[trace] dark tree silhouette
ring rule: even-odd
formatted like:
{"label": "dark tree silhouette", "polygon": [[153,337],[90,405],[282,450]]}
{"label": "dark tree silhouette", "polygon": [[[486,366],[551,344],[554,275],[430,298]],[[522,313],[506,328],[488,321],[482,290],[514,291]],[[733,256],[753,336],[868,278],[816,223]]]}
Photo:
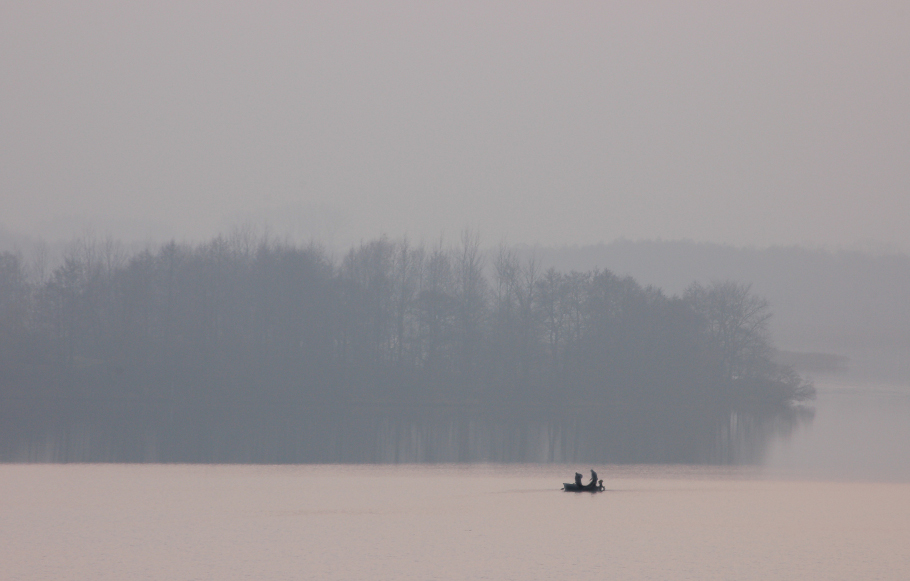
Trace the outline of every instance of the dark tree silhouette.
{"label": "dark tree silhouette", "polygon": [[767,332],[768,304],[745,285],[729,282],[692,286],[679,298],[604,270],[564,273],[519,260],[506,246],[488,261],[476,232],[464,231],[456,248],[414,246],[405,240],[375,239],[351,249],[337,265],[316,245],[300,247],[239,230],[196,246],[173,243],[127,256],[116,243],[87,241],[74,245],[50,276],[30,282],[17,254],[0,254],[0,459],[30,458],[40,449],[52,459],[207,461],[338,461],[592,458],[601,461],[731,461],[741,440],[795,416],[793,404],[812,397],[814,391],[792,369],[774,364]]}

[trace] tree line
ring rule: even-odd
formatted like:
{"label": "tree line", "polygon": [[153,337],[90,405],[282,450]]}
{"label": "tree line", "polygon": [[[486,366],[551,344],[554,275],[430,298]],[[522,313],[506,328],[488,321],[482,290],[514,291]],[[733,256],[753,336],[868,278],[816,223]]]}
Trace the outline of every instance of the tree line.
{"label": "tree line", "polygon": [[230,408],[225,417],[281,406],[311,410],[398,410],[406,408],[480,410],[596,410],[618,434],[648,434],[659,448],[676,439],[715,441],[731,430],[736,417],[772,417],[813,396],[813,388],[788,367],[775,364],[767,331],[769,304],[734,281],[691,286],[679,297],[604,270],[561,272],[518,257],[508,246],[484,253],[476,233],[465,231],[456,245],[418,244],[383,237],[361,243],[336,260],[315,243],[303,246],[240,232],[196,245],[171,243],[127,256],[116,244],[85,241],[72,247],[59,266],[43,277],[29,277],[26,263],[17,254],[0,253],[0,383],[3,401],[149,402],[172,410]]}

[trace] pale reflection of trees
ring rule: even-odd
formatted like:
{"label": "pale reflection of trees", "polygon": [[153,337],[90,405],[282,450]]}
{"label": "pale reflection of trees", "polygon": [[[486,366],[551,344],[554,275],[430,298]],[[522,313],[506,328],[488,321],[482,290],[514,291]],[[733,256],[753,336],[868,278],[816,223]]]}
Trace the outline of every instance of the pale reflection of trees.
{"label": "pale reflection of trees", "polygon": [[597,408],[552,410],[415,406],[395,410],[357,407],[261,405],[254,408],[225,405],[175,405],[163,402],[120,402],[102,401],[34,402],[16,401],[0,410],[0,460],[27,462],[198,462],[212,463],[545,462],[749,464],[761,462],[771,442],[785,437],[814,418],[811,408],[795,407],[772,414],[737,413],[697,427],[669,424],[655,430],[654,421],[668,421],[665,417],[644,421]]}

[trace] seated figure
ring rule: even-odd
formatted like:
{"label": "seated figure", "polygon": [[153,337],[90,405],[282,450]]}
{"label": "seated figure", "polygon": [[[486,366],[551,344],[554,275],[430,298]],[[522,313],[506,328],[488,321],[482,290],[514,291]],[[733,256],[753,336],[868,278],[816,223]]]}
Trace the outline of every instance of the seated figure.
{"label": "seated figure", "polygon": [[575,473],[575,484],[580,488],[584,487],[583,486],[582,481],[582,475],[579,473]]}

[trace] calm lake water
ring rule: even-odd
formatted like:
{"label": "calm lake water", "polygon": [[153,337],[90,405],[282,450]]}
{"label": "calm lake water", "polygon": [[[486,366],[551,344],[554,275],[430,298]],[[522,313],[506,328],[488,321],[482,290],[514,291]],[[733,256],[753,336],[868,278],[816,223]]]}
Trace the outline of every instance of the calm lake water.
{"label": "calm lake water", "polygon": [[560,482],[570,480],[574,467],[552,465],[392,466],[337,465],[291,466],[23,464],[0,466],[0,558],[4,579],[220,580],[249,579],[552,579],[567,576],[604,579],[906,579],[910,569],[910,483],[769,480],[754,469],[628,466],[599,468],[608,491],[597,495],[560,492]]}
{"label": "calm lake water", "polygon": [[595,466],[608,490],[598,495],[561,493],[561,483],[592,466],[571,464],[275,465],[104,464],[0,464],[0,579],[124,580],[345,579],[552,579],[556,578],[746,580],[791,579],[908,579],[910,565],[910,395],[902,389],[822,385],[813,420],[771,446],[761,466]]}

